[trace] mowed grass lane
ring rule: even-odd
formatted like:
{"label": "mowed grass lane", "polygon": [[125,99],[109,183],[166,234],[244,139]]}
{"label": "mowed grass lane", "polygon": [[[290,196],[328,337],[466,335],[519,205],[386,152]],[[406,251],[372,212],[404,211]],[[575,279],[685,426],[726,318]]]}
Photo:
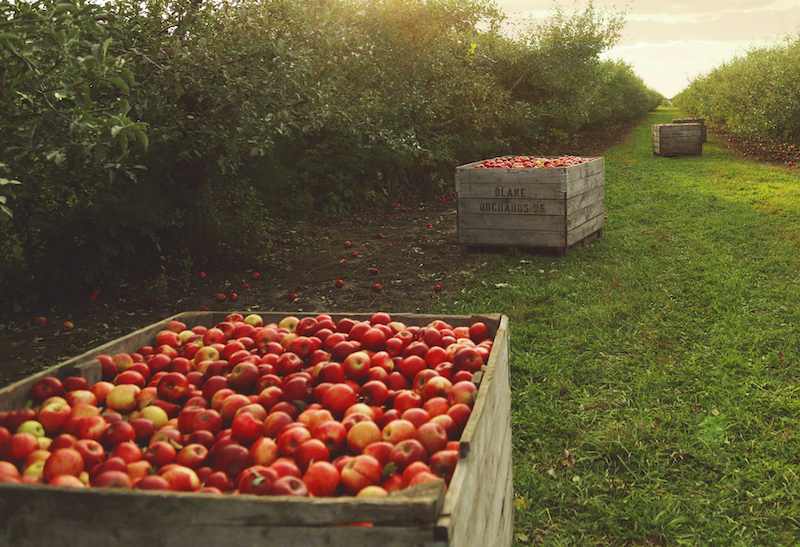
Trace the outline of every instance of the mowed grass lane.
{"label": "mowed grass lane", "polygon": [[613,544],[652,545],[800,545],[800,337],[797,332],[800,297],[800,178],[788,170],[739,160],[710,141],[699,158],[661,158],[652,156],[650,126],[683,116],[676,109],[659,109],[635,130],[630,140],[606,153],[606,238],[563,259],[539,258],[520,253],[485,256],[460,300],[442,310],[451,313],[502,312],[510,317],[512,344],[512,411],[516,513],[515,539],[518,544],[576,545]]}

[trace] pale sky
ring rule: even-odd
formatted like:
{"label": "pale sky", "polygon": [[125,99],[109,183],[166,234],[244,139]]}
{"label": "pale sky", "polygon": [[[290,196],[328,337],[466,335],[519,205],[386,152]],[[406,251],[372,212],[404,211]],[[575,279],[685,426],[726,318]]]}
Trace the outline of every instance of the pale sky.
{"label": "pale sky", "polygon": [[[594,6],[612,11],[623,11],[627,13],[626,22],[619,44],[607,53],[607,57],[623,60],[632,65],[635,71],[647,84],[667,97],[672,97],[687,86],[690,79],[707,72],[724,62],[756,46],[778,42],[787,35],[796,35],[800,29],[800,0],[617,0],[596,0]],[[495,0],[512,22],[527,17],[540,19],[546,16],[556,4],[565,10],[584,9],[586,1],[522,0]]]}

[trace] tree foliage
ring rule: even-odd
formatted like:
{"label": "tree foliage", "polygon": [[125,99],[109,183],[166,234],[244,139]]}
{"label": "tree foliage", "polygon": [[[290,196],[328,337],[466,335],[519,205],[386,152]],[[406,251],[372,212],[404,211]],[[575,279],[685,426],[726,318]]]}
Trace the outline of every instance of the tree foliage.
{"label": "tree foliage", "polygon": [[490,0],[239,0],[110,0],[101,4],[87,0],[0,1],[0,169],[0,231],[0,283],[11,292],[29,285],[82,288],[137,269],[171,268],[216,262],[248,263],[269,251],[266,221],[272,214],[310,216],[435,195],[451,182],[455,165],[497,154],[527,152],[594,125],[620,124],[656,106],[660,100],[626,65],[598,57],[617,40],[623,21],[596,10],[592,4],[576,16],[556,11],[548,22],[511,37],[501,31],[503,16]]}
{"label": "tree foliage", "polygon": [[745,54],[719,66],[706,75],[694,79],[687,88],[674,98],[674,102],[683,109],[708,119],[713,122],[724,124],[732,131],[746,137],[760,136],[783,141],[800,142],[800,74],[800,35],[789,37],[779,45],[752,49]]}

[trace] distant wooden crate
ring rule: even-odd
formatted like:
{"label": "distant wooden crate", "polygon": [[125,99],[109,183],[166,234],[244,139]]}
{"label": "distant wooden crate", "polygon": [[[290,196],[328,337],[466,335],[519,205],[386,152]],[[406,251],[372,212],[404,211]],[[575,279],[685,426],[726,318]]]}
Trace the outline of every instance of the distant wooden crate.
{"label": "distant wooden crate", "polygon": [[676,124],[691,123],[700,123],[702,127],[701,134],[702,132],[702,142],[707,142],[706,120],[702,118],[681,118],[679,119],[673,119],[672,123]]}
{"label": "distant wooden crate", "polygon": [[702,126],[698,123],[683,123],[679,124],[656,124],[652,126],[652,131],[653,153],[660,156],[670,156],[701,155],[703,142],[702,137]]}
{"label": "distant wooden crate", "polygon": [[486,169],[475,168],[482,161],[459,166],[456,171],[456,183],[458,214],[458,240],[463,250],[475,247],[520,247],[536,249],[554,249],[561,255],[571,248],[601,236],[605,218],[604,161],[602,157],[576,166],[548,168]]}
{"label": "distant wooden crate", "polygon": [[[62,487],[5,483],[0,485],[0,545],[20,547],[98,545],[141,545],[166,547],[236,545],[258,546],[425,547],[508,547],[512,544],[514,503],[511,461],[511,438],[508,317],[502,315],[448,316],[392,314],[392,318],[407,325],[423,326],[438,318],[458,327],[483,320],[495,342],[485,367],[473,377],[479,386],[473,410],[460,439],[459,461],[447,492],[442,481],[411,487],[382,498],[298,498],[248,495],[222,496],[195,493]],[[96,355],[134,352],[141,346],[150,344],[170,320],[210,327],[223,321],[228,312],[186,312],[163,320],[0,390],[0,411],[21,407],[28,401],[31,387],[41,376],[84,376],[90,384],[101,380],[101,367]],[[290,314],[260,313],[265,322],[277,321]],[[372,314],[347,314],[354,319],[366,322]],[[291,313],[299,318],[316,314]],[[343,315],[331,314],[336,321]]]}

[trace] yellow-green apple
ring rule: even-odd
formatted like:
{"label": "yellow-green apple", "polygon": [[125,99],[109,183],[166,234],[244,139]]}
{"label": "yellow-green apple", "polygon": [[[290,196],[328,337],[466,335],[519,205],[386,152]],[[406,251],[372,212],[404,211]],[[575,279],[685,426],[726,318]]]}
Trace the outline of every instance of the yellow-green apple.
{"label": "yellow-green apple", "polygon": [[379,486],[375,485],[371,485],[365,487],[356,494],[356,498],[377,498],[387,496],[388,492],[383,488]]}
{"label": "yellow-green apple", "polygon": [[126,413],[134,409],[137,403],[136,397],[141,390],[138,386],[131,384],[116,385],[106,396],[106,403],[109,408],[122,413]]}

